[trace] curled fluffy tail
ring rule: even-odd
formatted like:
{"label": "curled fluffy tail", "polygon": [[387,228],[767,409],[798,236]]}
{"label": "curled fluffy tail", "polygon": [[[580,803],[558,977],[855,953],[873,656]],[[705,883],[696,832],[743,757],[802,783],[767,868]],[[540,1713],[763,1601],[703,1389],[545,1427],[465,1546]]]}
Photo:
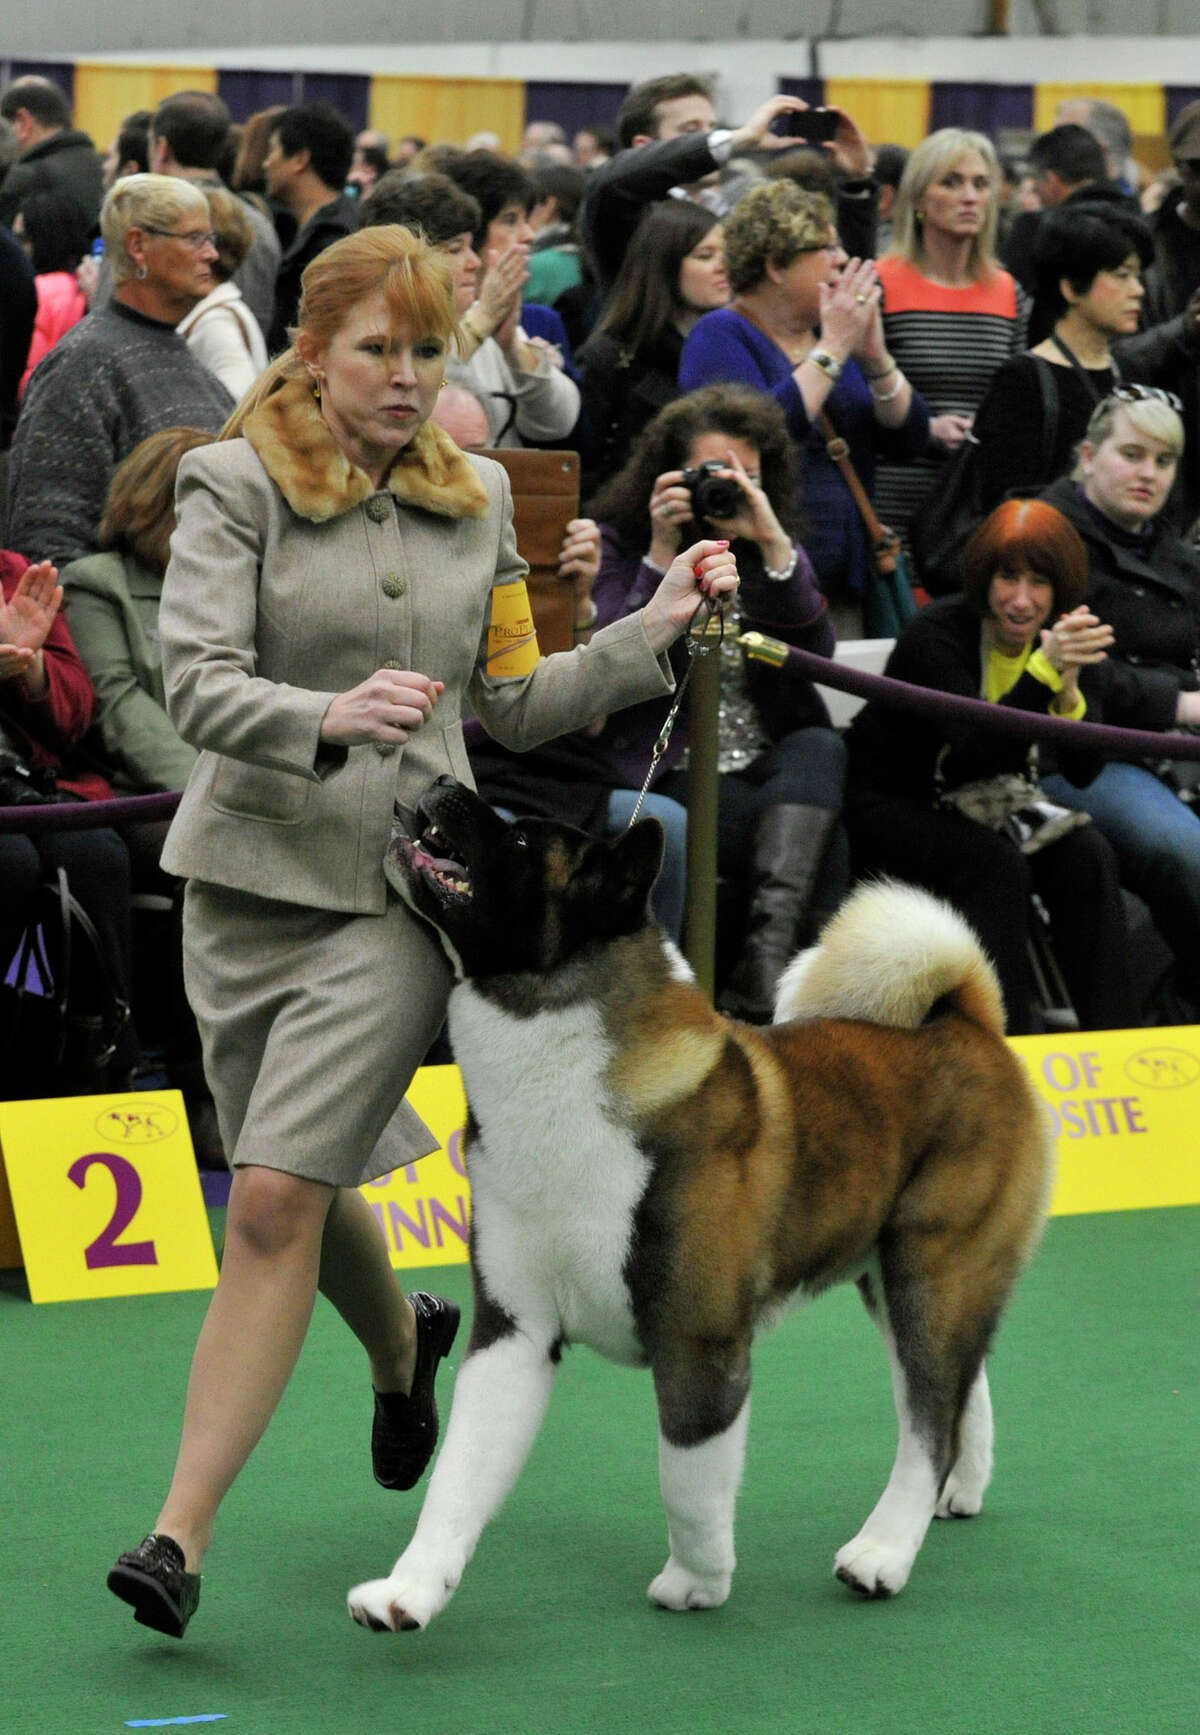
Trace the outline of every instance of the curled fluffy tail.
{"label": "curled fluffy tail", "polygon": [[777,988],[775,1021],[850,1018],[898,1028],[918,1028],[938,1000],[947,997],[963,1017],[1001,1035],[1004,1029],[1004,1011],[998,981],[979,941],[965,919],[948,904],[915,887],[892,880],[872,881],[850,897],[823,931],[819,945],[797,956],[783,973]]}

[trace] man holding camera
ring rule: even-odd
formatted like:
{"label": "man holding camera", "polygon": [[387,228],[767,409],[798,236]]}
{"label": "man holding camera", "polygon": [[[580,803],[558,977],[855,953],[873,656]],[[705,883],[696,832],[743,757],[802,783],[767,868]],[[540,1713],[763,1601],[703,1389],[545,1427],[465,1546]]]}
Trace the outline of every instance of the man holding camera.
{"label": "man holding camera", "polygon": [[717,126],[712,85],[697,75],[679,74],[649,80],[630,89],[616,118],[621,151],[591,174],[581,218],[582,233],[601,291],[609,291],[646,205],[670,196],[697,198],[733,157],[788,148],[803,139],[828,147],[844,177],[838,199],[874,199],[876,188],[869,176],[869,155],[865,141],[849,116],[839,109],[812,109],[797,97],[775,96],[760,106],[743,126],[732,129]]}

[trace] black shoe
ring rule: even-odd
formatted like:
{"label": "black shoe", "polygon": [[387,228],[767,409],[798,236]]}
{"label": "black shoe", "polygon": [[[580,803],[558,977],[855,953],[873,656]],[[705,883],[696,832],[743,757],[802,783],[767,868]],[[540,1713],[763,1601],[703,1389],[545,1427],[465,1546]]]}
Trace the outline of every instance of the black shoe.
{"label": "black shoe", "polygon": [[453,1302],[418,1291],[408,1297],[416,1315],[417,1335],[416,1364],[410,1393],[375,1393],[371,1448],[374,1479],[388,1490],[408,1490],[415,1485],[432,1457],[438,1435],[438,1414],[433,1390],[438,1362],[449,1353],[459,1327],[460,1309]]}
{"label": "black shoe", "polygon": [[184,1554],[172,1537],[151,1533],[133,1550],[122,1553],[108,1575],[107,1586],[117,1596],[132,1606],[138,1622],[162,1633],[178,1638],[182,1636],[199,1603],[201,1576],[186,1571]]}

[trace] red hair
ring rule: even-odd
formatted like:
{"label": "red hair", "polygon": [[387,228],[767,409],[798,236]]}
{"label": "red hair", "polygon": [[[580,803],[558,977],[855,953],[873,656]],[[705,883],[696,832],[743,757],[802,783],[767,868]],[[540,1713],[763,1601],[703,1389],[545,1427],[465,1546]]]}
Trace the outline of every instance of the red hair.
{"label": "red hair", "polygon": [[1041,500],[1014,499],[1003,502],[993,510],[967,541],[962,560],[962,593],[982,617],[987,615],[990,586],[996,574],[1031,570],[1050,581],[1054,590],[1054,615],[1069,612],[1083,602],[1087,592],[1088,560],[1086,549],[1076,530],[1060,512]]}

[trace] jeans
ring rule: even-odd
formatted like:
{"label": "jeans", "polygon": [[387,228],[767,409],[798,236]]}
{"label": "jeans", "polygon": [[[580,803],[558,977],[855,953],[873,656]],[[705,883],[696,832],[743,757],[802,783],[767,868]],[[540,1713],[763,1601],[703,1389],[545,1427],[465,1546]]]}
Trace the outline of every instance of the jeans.
{"label": "jeans", "polygon": [[1043,786],[1052,800],[1088,813],[1116,851],[1123,882],[1146,902],[1162,935],[1175,954],[1187,985],[1200,984],[1200,817],[1153,774],[1139,765],[1115,762],[1106,765],[1094,781],[1081,789],[1057,774],[1043,779]]}
{"label": "jeans", "polygon": [[[665,849],[662,867],[652,893],[651,903],[656,920],[677,944],[681,939],[686,885],[686,853],[687,811],[680,803],[666,796],[650,791],[644,798],[640,817],[654,817],[664,826]],[[626,827],[637,802],[637,792],[629,789],[614,789],[609,794],[607,821],[609,834],[614,835]]]}

